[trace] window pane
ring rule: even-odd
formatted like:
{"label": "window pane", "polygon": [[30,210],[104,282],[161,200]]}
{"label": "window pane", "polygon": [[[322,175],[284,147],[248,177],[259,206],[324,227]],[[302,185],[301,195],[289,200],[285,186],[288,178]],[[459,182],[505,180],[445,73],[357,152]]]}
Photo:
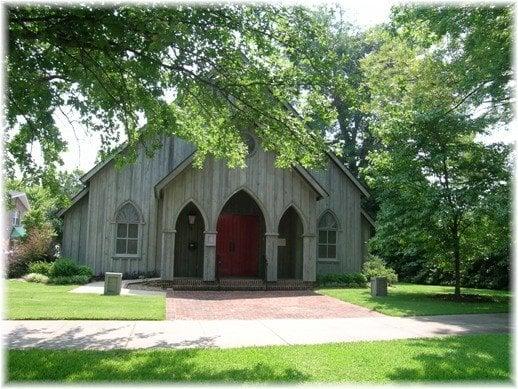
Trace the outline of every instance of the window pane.
{"label": "window pane", "polygon": [[126,239],[117,239],[116,242],[116,254],[125,254],[126,252]]}
{"label": "window pane", "polygon": [[128,227],[128,237],[131,238],[138,238],[138,224],[129,224]]}
{"label": "window pane", "polygon": [[127,237],[127,224],[124,224],[120,223],[118,224],[117,225],[117,238],[123,238]]}
{"label": "window pane", "polygon": [[336,244],[336,231],[328,231],[328,243]]}
{"label": "window pane", "polygon": [[336,246],[334,245],[328,245],[328,258],[336,258]]}
{"label": "window pane", "polygon": [[319,245],[318,248],[318,257],[321,258],[327,258],[327,246],[325,245]]}
{"label": "window pane", "polygon": [[323,230],[319,230],[319,243],[327,243],[327,231]]}
{"label": "window pane", "polygon": [[127,253],[130,254],[137,254],[138,240],[134,239],[130,239],[128,240],[128,244]]}

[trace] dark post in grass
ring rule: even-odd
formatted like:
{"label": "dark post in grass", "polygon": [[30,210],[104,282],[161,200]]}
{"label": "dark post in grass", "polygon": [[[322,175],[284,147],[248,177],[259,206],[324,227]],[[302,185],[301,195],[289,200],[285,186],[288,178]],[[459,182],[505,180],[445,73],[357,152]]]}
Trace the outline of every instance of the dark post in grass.
{"label": "dark post in grass", "polygon": [[374,297],[383,296],[387,296],[388,292],[388,285],[387,278],[383,277],[375,277],[371,278],[371,295]]}

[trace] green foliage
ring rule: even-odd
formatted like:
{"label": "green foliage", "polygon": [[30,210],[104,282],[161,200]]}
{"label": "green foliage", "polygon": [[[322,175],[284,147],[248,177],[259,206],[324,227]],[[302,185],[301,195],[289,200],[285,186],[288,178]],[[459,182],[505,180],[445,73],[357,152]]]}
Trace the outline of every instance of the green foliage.
{"label": "green foliage", "polygon": [[45,225],[51,224],[58,237],[61,235],[62,220],[57,217],[57,212],[62,209],[68,207],[71,203],[71,199],[82,187],[79,177],[83,174],[80,170],[75,170],[69,173],[65,172],[58,172],[54,169],[50,168],[43,171],[31,174],[26,174],[23,180],[19,180],[11,179],[6,181],[6,189],[20,191],[26,193],[31,207],[22,220],[23,224],[29,232],[34,228],[40,228]]}
{"label": "green foliage", "polygon": [[384,261],[378,256],[373,255],[362,265],[362,272],[366,280],[370,281],[374,277],[382,277],[386,278],[389,285],[392,285],[398,282],[398,276],[392,268],[387,267]]}
{"label": "green foliage", "polygon": [[349,288],[365,287],[367,284],[367,280],[365,276],[361,273],[337,274],[335,273],[333,274],[317,275],[316,282],[318,286],[325,287],[351,287]]}
{"label": "green foliage", "polygon": [[75,274],[77,275],[63,276],[52,276],[48,279],[48,283],[50,284],[61,285],[76,284],[81,285],[85,284],[89,282],[91,277],[87,275],[83,275]]}
{"label": "green foliage", "polygon": [[37,261],[29,264],[28,269],[29,273],[36,273],[48,276],[51,274],[51,271],[53,264],[52,262]]}
{"label": "green foliage", "polygon": [[28,282],[32,282],[45,284],[49,283],[49,278],[47,275],[38,273],[36,272],[32,272],[23,277]]}
{"label": "green foliage", "polygon": [[[308,84],[304,72],[292,59],[311,47],[302,43],[324,39],[323,27],[305,7],[217,5],[213,7],[148,5],[144,7],[131,5],[107,7],[80,6],[68,7],[13,5],[8,8],[9,55],[7,62],[8,95],[7,120],[11,130],[6,149],[9,160],[28,172],[35,170],[28,146],[39,142],[46,167],[61,163],[59,155],[66,147],[52,116],[56,111],[72,109],[79,113],[81,123],[101,136],[105,155],[118,140],[123,130],[128,143],[125,152],[117,158],[120,163],[135,160],[137,148],[142,146],[148,154],[153,154],[164,135],[176,135],[196,145],[198,166],[209,155],[227,160],[229,166],[243,166],[247,152],[241,130],[254,128],[264,148],[278,153],[277,165],[286,167],[296,162],[306,166],[323,164],[325,144],[320,132],[312,130],[305,125],[317,119],[327,125],[331,119],[329,102],[321,96],[319,87]],[[287,101],[296,106],[301,116],[286,107]]]}
{"label": "green foliage", "polygon": [[317,292],[354,304],[359,305],[384,314],[392,316],[452,315],[457,314],[480,314],[510,312],[512,300],[510,291],[496,291],[484,289],[474,289],[464,288],[463,295],[471,294],[488,297],[490,301],[475,302],[455,301],[438,298],[437,295],[452,295],[455,289],[451,286],[405,284],[399,283],[389,287],[388,296],[376,297],[372,296],[369,289],[364,288],[352,289],[322,288]]}
{"label": "green foliage", "polygon": [[86,319],[91,320],[95,319],[116,320],[165,320],[165,296],[109,296],[90,294],[69,293],[75,286],[47,285],[9,280],[6,286],[6,317],[12,320],[37,320],[41,319],[60,320]]}
{"label": "green foliage", "polygon": [[19,277],[27,273],[30,263],[38,261],[47,261],[52,259],[54,255],[53,251],[55,234],[53,228],[48,224],[44,224],[41,226],[36,226],[31,229],[26,237],[20,242],[16,244],[12,252],[8,255],[7,268],[7,274],[9,278]]}
{"label": "green foliage", "polygon": [[289,384],[302,385],[307,382],[320,387],[324,383],[338,383],[361,386],[357,384],[389,383],[393,386],[404,384],[415,385],[429,385],[435,382],[452,386],[457,382],[461,385],[487,383],[509,385],[512,381],[511,334],[470,334],[457,336],[445,336],[433,339],[414,339],[323,344],[313,345],[288,345],[264,347],[177,349],[113,350],[85,350],[13,349],[6,352],[6,376],[8,384],[24,384],[28,382],[70,384],[102,383],[107,386],[115,382],[148,382],[169,384],[202,383],[206,385],[220,383],[229,386],[246,385]]}
{"label": "green foliage", "polygon": [[93,272],[91,268],[87,266],[80,266],[70,259],[64,258],[58,258],[52,265],[50,269],[49,276],[50,276],[49,283],[54,284],[87,284],[93,276]]}
{"label": "green foliage", "polygon": [[94,274],[93,270],[89,267],[85,265],[81,265],[83,266],[79,266],[77,271],[77,275],[89,277],[87,278],[91,279],[94,275]]}
{"label": "green foliage", "polygon": [[58,258],[52,265],[50,273],[50,277],[67,277],[77,275],[79,274],[79,266],[75,262],[70,259],[64,258]]}
{"label": "green foliage", "polygon": [[[510,65],[510,45],[498,39],[511,33],[510,8],[453,8],[447,13],[443,7],[438,14],[429,8],[422,10],[402,7],[396,10],[389,27],[377,30],[373,37],[379,44],[377,50],[361,61],[371,95],[369,108],[376,119],[373,131],[381,144],[377,152],[369,154],[369,165],[365,173],[379,204],[377,233],[372,242],[373,253],[379,253],[391,263],[426,263],[425,272],[434,267],[451,276],[459,294],[463,273],[471,262],[509,244],[510,164],[510,147],[498,143],[485,144],[478,139],[496,126],[505,126],[508,121],[510,86],[506,80],[512,72]],[[498,66],[492,67],[485,61],[476,62],[482,46],[474,45],[473,36],[479,36],[488,59],[496,58]],[[461,34],[453,20],[466,20]],[[480,37],[481,26],[476,21],[481,22],[488,33]]]}

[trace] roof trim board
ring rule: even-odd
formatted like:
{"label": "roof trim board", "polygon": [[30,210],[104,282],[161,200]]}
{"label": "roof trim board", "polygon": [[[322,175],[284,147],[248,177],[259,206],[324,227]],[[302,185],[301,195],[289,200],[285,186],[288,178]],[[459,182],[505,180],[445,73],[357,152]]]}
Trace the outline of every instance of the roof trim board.
{"label": "roof trim board", "polygon": [[71,208],[88,193],[89,189],[88,187],[85,187],[72,198],[72,203],[68,207],[63,209],[58,212],[57,216],[60,217],[67,211]]}

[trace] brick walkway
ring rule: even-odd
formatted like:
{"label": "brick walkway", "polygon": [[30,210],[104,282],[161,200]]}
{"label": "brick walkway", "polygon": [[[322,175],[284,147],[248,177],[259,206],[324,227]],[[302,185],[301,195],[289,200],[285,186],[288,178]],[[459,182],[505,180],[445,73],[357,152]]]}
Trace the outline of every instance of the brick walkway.
{"label": "brick walkway", "polygon": [[223,320],[227,319],[246,320],[269,319],[294,319],[347,318],[384,316],[377,313],[356,305],[348,303],[310,291],[173,291],[167,293],[166,304],[166,319],[171,320]]}

